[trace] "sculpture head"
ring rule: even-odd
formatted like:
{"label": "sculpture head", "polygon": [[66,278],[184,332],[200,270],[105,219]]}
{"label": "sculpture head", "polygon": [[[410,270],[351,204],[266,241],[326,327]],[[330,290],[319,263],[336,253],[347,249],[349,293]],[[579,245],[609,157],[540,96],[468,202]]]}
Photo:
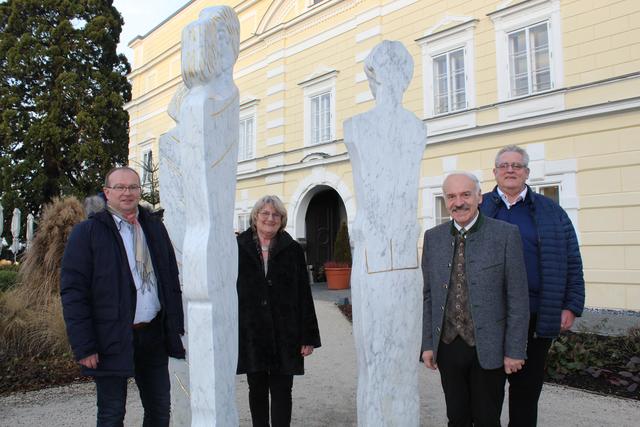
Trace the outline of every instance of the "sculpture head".
{"label": "sculpture head", "polygon": [[384,40],[373,48],[364,61],[364,70],[369,82],[369,86],[375,99],[380,101],[380,94],[385,93],[384,97],[399,103],[412,78],[414,65],[412,57],[401,42]]}
{"label": "sculpture head", "polygon": [[217,76],[224,74],[231,75],[235,63],[238,57],[239,51],[240,23],[235,12],[230,6],[216,6],[201,10],[198,20],[187,25],[182,32],[182,74],[184,82],[188,88],[205,84]]}

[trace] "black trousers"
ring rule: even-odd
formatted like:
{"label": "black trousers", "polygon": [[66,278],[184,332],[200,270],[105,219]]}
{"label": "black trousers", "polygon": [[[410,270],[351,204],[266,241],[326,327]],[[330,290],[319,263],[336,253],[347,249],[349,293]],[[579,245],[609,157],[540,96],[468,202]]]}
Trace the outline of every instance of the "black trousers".
{"label": "black trousers", "polygon": [[468,345],[458,336],[452,343],[446,344],[440,340],[437,357],[437,362],[445,397],[448,422],[448,426],[455,427],[489,427],[500,426],[500,418],[504,397],[505,375],[503,367],[496,369],[483,369],[479,363],[475,347]]}
{"label": "black trousers", "polygon": [[530,318],[527,349],[527,359],[523,368],[516,373],[508,376],[509,386],[509,427],[535,427],[537,424],[538,403],[543,384],[547,354],[552,343],[552,339],[548,338],[544,338],[534,337],[537,319],[536,314],[532,314]]}
{"label": "black trousers", "polygon": [[286,375],[274,374],[266,372],[248,373],[247,377],[249,388],[249,403],[253,427],[269,427],[269,393],[271,396],[271,427],[290,427],[292,407],[292,393],[293,375]]}
{"label": "black trousers", "polygon": [[[168,369],[168,356],[164,346],[163,331],[159,315],[144,329],[134,330],[134,357],[135,377],[144,411],[143,427],[168,427],[170,422],[170,381]],[[97,427],[122,427],[125,416],[128,378],[117,376],[95,376],[97,395]]]}

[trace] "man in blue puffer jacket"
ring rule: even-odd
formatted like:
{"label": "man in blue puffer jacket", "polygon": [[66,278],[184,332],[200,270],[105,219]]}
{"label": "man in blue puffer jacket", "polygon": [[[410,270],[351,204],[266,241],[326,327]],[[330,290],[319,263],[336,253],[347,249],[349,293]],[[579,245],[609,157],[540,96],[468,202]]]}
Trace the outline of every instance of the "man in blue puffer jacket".
{"label": "man in blue puffer jacket", "polygon": [[168,357],[185,358],[185,351],[180,337],[184,332],[182,299],[175,256],[168,234],[159,217],[138,206],[141,190],[139,177],[136,171],[125,166],[110,170],[106,177],[104,191],[107,202],[105,209],[94,213],[88,219],[75,226],[66,245],[61,268],[61,299],[68,337],[75,357],[85,374],[94,377],[97,391],[97,426],[122,426],[125,413],[128,377],[135,377],[144,409],[144,426],[168,426],[170,418],[170,385],[168,369]]}
{"label": "man in blue puffer jacket", "polygon": [[584,306],[585,293],[582,263],[577,237],[569,217],[561,207],[549,198],[535,193],[525,183],[529,175],[529,156],[525,150],[515,145],[510,145],[501,149],[496,155],[494,173],[497,185],[492,192],[484,194],[480,209],[485,215],[517,225],[521,235],[529,288],[530,314],[527,359],[522,370],[509,376],[509,426],[535,426],[537,422],[537,408],[544,377],[545,360],[553,339],[562,331],[570,329],[576,316],[581,316]]}

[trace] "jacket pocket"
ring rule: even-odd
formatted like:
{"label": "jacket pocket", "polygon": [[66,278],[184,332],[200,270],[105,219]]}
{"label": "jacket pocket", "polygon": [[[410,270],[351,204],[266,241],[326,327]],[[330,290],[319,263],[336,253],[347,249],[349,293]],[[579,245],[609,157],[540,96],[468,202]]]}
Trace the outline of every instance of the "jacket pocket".
{"label": "jacket pocket", "polygon": [[95,328],[98,346],[98,352],[101,354],[117,354],[121,352],[122,345],[121,344],[123,335],[118,321],[103,321],[97,320],[94,325]]}

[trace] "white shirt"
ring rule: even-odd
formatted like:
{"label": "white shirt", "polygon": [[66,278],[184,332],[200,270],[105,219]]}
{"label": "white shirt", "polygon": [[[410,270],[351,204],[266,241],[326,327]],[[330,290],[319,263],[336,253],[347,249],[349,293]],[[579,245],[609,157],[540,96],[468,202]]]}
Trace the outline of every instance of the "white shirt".
{"label": "white shirt", "polygon": [[473,226],[479,217],[479,212],[477,212],[475,217],[464,227],[460,226],[454,219],[453,223],[458,232],[463,228],[468,232]]}
{"label": "white shirt", "polygon": [[527,186],[524,186],[524,188],[513,203],[509,203],[507,196],[498,186],[497,191],[499,195],[505,204],[507,208],[508,209],[509,209],[514,205],[520,201],[525,199],[527,192]]}
{"label": "white shirt", "polygon": [[[136,267],[133,229],[133,225],[114,215],[112,215],[122,238],[126,253],[131,273],[133,277],[137,293],[135,315],[133,323],[149,322],[154,319],[161,308],[160,302],[158,296],[157,286],[151,286],[149,291],[142,292],[142,278]],[[154,276],[153,281],[157,283]]]}

